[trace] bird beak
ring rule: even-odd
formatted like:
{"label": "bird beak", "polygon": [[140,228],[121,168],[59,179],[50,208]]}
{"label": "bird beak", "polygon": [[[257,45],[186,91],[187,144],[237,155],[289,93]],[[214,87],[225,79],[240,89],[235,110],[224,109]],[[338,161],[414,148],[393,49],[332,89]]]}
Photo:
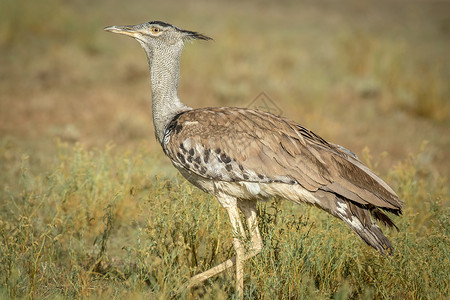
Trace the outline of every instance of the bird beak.
{"label": "bird beak", "polygon": [[114,33],[117,33],[127,35],[132,37],[136,37],[137,34],[139,34],[139,31],[138,31],[131,26],[108,26],[110,27],[105,27],[104,30],[107,31]]}

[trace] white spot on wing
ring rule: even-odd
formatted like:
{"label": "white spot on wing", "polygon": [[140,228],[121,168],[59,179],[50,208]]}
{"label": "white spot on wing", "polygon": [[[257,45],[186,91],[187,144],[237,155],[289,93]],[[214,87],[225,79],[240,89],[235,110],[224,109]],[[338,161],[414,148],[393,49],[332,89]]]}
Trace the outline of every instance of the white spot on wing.
{"label": "white spot on wing", "polygon": [[340,214],[345,215],[347,214],[346,208],[347,208],[345,204],[339,201],[337,201],[337,206],[336,208]]}
{"label": "white spot on wing", "polygon": [[190,149],[191,147],[191,139],[189,138],[187,139],[185,139],[183,143],[183,144],[186,149]]}
{"label": "white spot on wing", "polygon": [[261,191],[260,185],[258,183],[250,182],[244,182],[243,184],[248,191],[252,194],[254,195],[258,195]]}
{"label": "white spot on wing", "polygon": [[193,125],[198,124],[198,121],[186,121],[185,123],[184,121],[184,126]]}
{"label": "white spot on wing", "polygon": [[163,142],[165,146],[166,145],[169,143],[170,139],[170,135],[165,135]]}
{"label": "white spot on wing", "polygon": [[350,220],[348,220],[348,223],[352,226],[356,228],[361,229],[363,228],[362,223],[356,218],[352,216]]}
{"label": "white spot on wing", "polygon": [[163,140],[163,144],[166,145],[168,144],[170,140],[170,136],[172,132],[171,130],[169,131],[170,130],[166,130],[164,134]]}
{"label": "white spot on wing", "polygon": [[204,149],[202,145],[200,144],[196,144],[195,147],[195,149],[197,153],[198,154],[202,157],[204,157]]}

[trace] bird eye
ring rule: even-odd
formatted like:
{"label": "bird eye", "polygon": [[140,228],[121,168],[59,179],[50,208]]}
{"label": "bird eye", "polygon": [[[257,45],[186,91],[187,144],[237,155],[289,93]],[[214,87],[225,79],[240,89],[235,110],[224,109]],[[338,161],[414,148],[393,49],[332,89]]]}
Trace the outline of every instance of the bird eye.
{"label": "bird eye", "polygon": [[152,27],[151,30],[151,32],[155,34],[160,32],[160,28],[156,27]]}

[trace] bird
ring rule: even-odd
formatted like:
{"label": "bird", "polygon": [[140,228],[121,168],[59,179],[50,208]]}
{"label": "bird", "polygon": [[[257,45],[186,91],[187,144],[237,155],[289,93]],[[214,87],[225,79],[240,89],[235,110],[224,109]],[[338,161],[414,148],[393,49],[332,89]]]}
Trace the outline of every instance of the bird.
{"label": "bird", "polygon": [[[339,145],[328,142],[315,133],[296,122],[268,112],[238,107],[214,107],[192,108],[182,103],[178,96],[179,68],[180,56],[186,41],[213,39],[201,33],[182,29],[163,21],[151,21],[142,24],[104,27],[106,31],[130,36],[140,43],[146,54],[150,72],[152,99],[152,115],[156,139],[177,170],[191,183],[205,192],[214,195],[227,212],[233,232],[233,245],[236,255],[222,263],[191,278],[187,287],[192,287],[234,266],[236,273],[236,293],[242,299],[244,288],[244,261],[262,252],[263,244],[257,221],[257,202],[277,198],[283,198],[299,204],[305,203],[318,207],[344,222],[366,243],[384,255],[393,253],[393,246],[377,224],[381,223],[389,227],[397,228],[386,212],[401,215],[404,203],[393,190],[349,150]],[[240,216],[241,211],[247,226],[246,231]],[[250,245],[245,245],[242,237],[246,237]]]}

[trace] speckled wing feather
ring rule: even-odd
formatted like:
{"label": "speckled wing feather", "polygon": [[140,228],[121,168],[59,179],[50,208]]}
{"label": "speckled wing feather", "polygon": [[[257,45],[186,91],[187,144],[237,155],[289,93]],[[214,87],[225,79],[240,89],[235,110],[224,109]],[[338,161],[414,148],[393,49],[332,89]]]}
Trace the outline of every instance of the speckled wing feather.
{"label": "speckled wing feather", "polygon": [[191,110],[181,113],[174,118],[167,128],[162,147],[177,168],[210,180],[232,182],[242,181],[249,182],[298,184],[309,191],[314,192],[318,190],[334,193],[369,208],[375,206],[398,213],[402,203],[393,190],[364,165],[347,149],[327,142],[312,132],[296,123],[269,113],[247,109],[226,107],[228,108],[204,108]]}

